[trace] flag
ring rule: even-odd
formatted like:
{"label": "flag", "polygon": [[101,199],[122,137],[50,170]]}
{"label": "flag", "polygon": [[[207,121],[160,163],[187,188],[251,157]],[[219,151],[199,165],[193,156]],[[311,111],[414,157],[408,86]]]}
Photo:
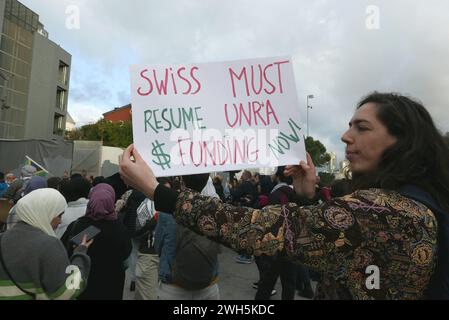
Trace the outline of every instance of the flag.
{"label": "flag", "polygon": [[25,165],[30,165],[36,168],[36,172],[35,175],[38,176],[45,177],[50,174],[49,173],[45,168],[29,157],[27,156],[25,156]]}

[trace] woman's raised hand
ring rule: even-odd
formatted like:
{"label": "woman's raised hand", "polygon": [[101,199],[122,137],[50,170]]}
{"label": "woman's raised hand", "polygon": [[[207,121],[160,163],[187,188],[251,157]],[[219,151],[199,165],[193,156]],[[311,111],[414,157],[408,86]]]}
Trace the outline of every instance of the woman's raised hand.
{"label": "woman's raised hand", "polygon": [[291,176],[293,179],[293,185],[296,193],[301,196],[306,198],[311,199],[315,197],[315,189],[317,180],[316,175],[316,170],[311,157],[309,153],[307,153],[307,163],[301,161],[299,165],[290,166],[286,166],[284,173],[287,176]]}
{"label": "woman's raised hand", "polygon": [[[152,170],[143,159],[138,152],[134,147],[134,145],[130,145],[124,152],[120,160],[120,175],[126,184],[140,191],[146,195],[149,199],[154,200],[154,194],[155,190],[158,185],[158,182]],[[133,157],[134,159],[130,158]]]}

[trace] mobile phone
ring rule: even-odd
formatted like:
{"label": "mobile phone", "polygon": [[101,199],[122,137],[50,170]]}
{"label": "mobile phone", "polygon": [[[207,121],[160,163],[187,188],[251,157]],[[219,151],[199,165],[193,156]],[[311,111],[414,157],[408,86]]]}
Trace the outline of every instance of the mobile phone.
{"label": "mobile phone", "polygon": [[89,227],[85,229],[72,238],[71,241],[73,243],[76,245],[80,245],[85,234],[86,236],[87,234],[87,241],[89,241],[101,232],[101,230],[94,226],[89,226]]}

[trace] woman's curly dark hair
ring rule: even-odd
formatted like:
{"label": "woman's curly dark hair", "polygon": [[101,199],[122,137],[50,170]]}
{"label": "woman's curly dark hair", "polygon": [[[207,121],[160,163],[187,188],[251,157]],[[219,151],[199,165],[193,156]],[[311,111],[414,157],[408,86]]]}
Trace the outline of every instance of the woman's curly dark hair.
{"label": "woman's curly dark hair", "polygon": [[377,117],[387,128],[389,133],[397,138],[397,142],[385,151],[381,159],[378,170],[374,173],[362,175],[353,175],[355,189],[374,187],[395,190],[406,184],[413,184],[419,186],[433,196],[440,206],[449,212],[449,150],[441,134],[437,129],[429,113],[422,104],[411,98],[395,93],[383,93],[373,92],[366,97],[358,104],[357,109],[367,103],[373,103],[377,105]]}

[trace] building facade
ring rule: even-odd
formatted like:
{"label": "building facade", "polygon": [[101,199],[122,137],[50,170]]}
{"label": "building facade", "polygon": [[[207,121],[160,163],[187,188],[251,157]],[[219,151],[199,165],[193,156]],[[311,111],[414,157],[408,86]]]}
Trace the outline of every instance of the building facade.
{"label": "building facade", "polygon": [[330,157],[330,160],[328,164],[328,171],[329,173],[333,173],[337,171],[337,157],[335,152],[331,152],[329,153]]}
{"label": "building facade", "polygon": [[129,104],[122,107],[116,108],[113,110],[103,114],[103,116],[106,121],[110,121],[116,123],[116,122],[120,122],[131,121],[132,119],[132,113],[131,104]]}
{"label": "building facade", "polygon": [[46,31],[37,14],[16,0],[0,0],[0,90],[1,98],[0,121],[0,139],[46,139],[63,138],[66,122],[71,60],[71,55],[49,39]]}
{"label": "building facade", "polygon": [[76,128],[76,123],[73,119],[69,113],[67,113],[66,122],[65,131],[74,131]]}

